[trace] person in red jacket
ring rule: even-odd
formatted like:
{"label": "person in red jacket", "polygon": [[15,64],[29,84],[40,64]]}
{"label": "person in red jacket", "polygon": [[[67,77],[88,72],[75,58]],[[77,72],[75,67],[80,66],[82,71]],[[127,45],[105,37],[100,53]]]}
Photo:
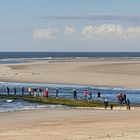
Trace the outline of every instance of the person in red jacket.
{"label": "person in red jacket", "polygon": [[46,96],[47,98],[49,95],[49,91],[47,87],[45,92]]}

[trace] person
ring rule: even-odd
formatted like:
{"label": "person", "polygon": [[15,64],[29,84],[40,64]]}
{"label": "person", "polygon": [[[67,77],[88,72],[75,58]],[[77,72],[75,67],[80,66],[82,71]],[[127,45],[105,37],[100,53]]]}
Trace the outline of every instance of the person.
{"label": "person", "polygon": [[127,108],[127,110],[130,110],[131,108],[130,104],[130,100],[131,99],[127,98],[126,102]]}
{"label": "person", "polygon": [[76,100],[77,98],[77,92],[74,88],[73,90],[73,99]]}
{"label": "person", "polygon": [[120,99],[122,105],[123,103],[123,92],[120,93]]}
{"label": "person", "polygon": [[23,86],[21,90],[22,94],[23,96],[24,94],[24,90],[25,90]]}
{"label": "person", "polygon": [[43,90],[40,86],[39,90],[41,98],[42,96],[43,98]]}
{"label": "person", "polygon": [[106,98],[104,101],[104,104],[105,110],[108,106],[108,100]]}
{"label": "person", "polygon": [[86,88],[84,91],[84,100],[88,99],[87,98],[87,94],[88,95]]}
{"label": "person", "polygon": [[97,92],[97,97],[100,98],[101,96],[101,92]]}
{"label": "person", "polygon": [[123,102],[123,92],[122,92],[117,95],[118,101],[121,105]]}
{"label": "person", "polygon": [[10,91],[9,87],[6,87],[7,96],[8,94],[9,96]]}
{"label": "person", "polygon": [[113,110],[113,105],[111,103],[110,109]]}
{"label": "person", "polygon": [[49,91],[47,87],[45,93],[46,94],[46,98],[49,97]]}
{"label": "person", "polygon": [[126,94],[124,92],[123,97],[123,101],[125,105],[126,103]]}
{"label": "person", "polygon": [[92,100],[92,91],[90,89],[88,96],[89,94],[88,101],[90,101]]}
{"label": "person", "polygon": [[33,91],[34,98],[35,97],[37,96],[37,88],[34,88]]}
{"label": "person", "polygon": [[15,86],[14,89],[14,95],[16,95],[17,90]]}
{"label": "person", "polygon": [[29,96],[31,96],[32,89],[30,87],[28,88]]}
{"label": "person", "polygon": [[58,95],[59,91],[57,87],[56,89],[56,99],[58,99]]}
{"label": "person", "polygon": [[74,88],[72,92],[73,94],[73,101],[75,98],[75,94],[74,96],[75,92],[74,94],[75,90]]}

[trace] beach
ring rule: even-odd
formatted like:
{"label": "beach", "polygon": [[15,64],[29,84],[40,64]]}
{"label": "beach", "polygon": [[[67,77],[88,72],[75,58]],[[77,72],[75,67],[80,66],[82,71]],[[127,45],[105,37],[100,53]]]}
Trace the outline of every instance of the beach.
{"label": "beach", "polygon": [[[138,108],[133,108],[129,111],[123,108],[121,109],[118,108],[113,110],[107,110],[99,108],[66,108],[68,109],[62,108],[64,109],[44,109],[36,110],[20,111],[8,112],[0,113],[0,139],[5,140],[39,140],[83,140],[94,139],[103,140],[101,139],[110,140],[140,140],[140,122],[139,115],[140,117],[140,112]],[[27,63],[9,64],[0,64],[0,81],[12,82],[39,83],[77,84],[84,85],[102,86],[117,87],[123,87],[130,88],[139,89],[140,85],[140,58],[130,59],[125,58],[111,59],[89,59],[83,58],[81,59],[74,59],[44,60],[31,62]]]}
{"label": "beach", "polygon": [[1,19],[0,26],[0,140],[140,140],[140,0],[89,0],[12,0],[0,0],[0,15]]}
{"label": "beach", "polygon": [[75,84],[89,85],[100,86],[118,87],[135,88],[140,88],[140,58],[129,59],[125,58],[109,59],[98,59],[92,58],[90,59],[82,58],[80,59],[70,59],[64,60],[66,59],[53,60],[37,61],[28,63],[10,64],[1,64],[0,67],[0,81],[21,82],[25,82],[44,83]]}
{"label": "beach", "polygon": [[94,139],[103,140],[101,139],[110,140],[139,140],[140,136],[140,118],[139,120],[140,112],[138,111],[121,111],[103,110],[81,109],[49,109],[47,110],[42,110],[24,111],[5,113],[0,113],[0,139],[5,140],[39,140],[37,139],[43,140],[47,140],[45,139],[52,140],[85,140]]}

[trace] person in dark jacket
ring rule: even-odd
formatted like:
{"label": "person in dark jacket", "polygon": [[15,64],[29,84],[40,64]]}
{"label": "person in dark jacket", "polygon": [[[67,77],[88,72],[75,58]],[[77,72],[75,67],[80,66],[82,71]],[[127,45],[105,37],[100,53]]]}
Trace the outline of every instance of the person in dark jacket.
{"label": "person in dark jacket", "polygon": [[6,87],[7,96],[8,94],[9,96],[10,91],[9,87]]}
{"label": "person in dark jacket", "polygon": [[100,98],[101,96],[101,92],[97,92],[97,97]]}
{"label": "person in dark jacket", "polygon": [[77,98],[77,92],[74,88],[73,90],[73,99],[76,100]]}
{"label": "person in dark jacket", "polygon": [[40,96],[43,97],[43,88],[40,87],[39,90]]}
{"label": "person in dark jacket", "polygon": [[56,89],[56,99],[58,99],[58,95],[59,91],[57,87]]}
{"label": "person in dark jacket", "polygon": [[16,87],[14,87],[14,95],[16,95],[17,91]]}
{"label": "person in dark jacket", "polygon": [[126,102],[127,108],[127,110],[130,110],[131,108],[130,104],[130,100],[131,99],[127,98]]}
{"label": "person in dark jacket", "polygon": [[24,94],[24,92],[25,90],[23,86],[21,90],[22,94],[23,96]]}

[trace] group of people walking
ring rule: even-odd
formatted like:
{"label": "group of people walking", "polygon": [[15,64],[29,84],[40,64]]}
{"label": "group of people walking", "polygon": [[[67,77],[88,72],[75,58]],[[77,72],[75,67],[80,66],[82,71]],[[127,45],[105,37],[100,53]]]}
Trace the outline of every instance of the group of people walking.
{"label": "group of people walking", "polygon": [[[49,91],[47,87],[44,91],[44,89],[40,87],[41,88],[32,88],[30,87],[26,89],[25,88],[23,86],[21,89],[21,94],[24,95],[25,91],[26,90],[27,93],[28,91],[29,96],[31,96],[38,97],[36,96],[45,97],[49,97]],[[6,88],[7,95],[11,94],[10,93],[10,89],[11,88],[7,87]],[[14,86],[13,91],[13,92],[15,96],[17,92],[17,88],[15,87]],[[58,97],[58,89],[56,89],[56,97]]]}
{"label": "group of people walking", "polygon": [[[27,96],[27,92],[29,96],[40,97],[49,97],[49,89],[47,88],[45,89],[41,87],[39,88],[33,87],[35,88],[29,87],[27,88],[23,87],[19,90],[21,90],[21,95],[24,95],[26,93]],[[89,91],[85,89],[83,93],[83,97],[85,101],[86,100],[91,101],[92,100],[92,96],[93,96],[92,90],[89,90]],[[8,96],[10,93],[14,93],[15,96],[17,93],[17,88],[15,87],[12,89],[11,89],[8,87],[6,87],[6,92]],[[76,89],[73,89],[72,94],[73,92],[73,98],[74,100],[78,99],[77,93]],[[59,95],[59,91],[57,87],[55,90],[55,96],[57,99]],[[99,92],[97,92],[97,97],[99,98],[101,97],[101,93]]]}
{"label": "group of people walking", "polygon": [[[45,89],[41,87],[39,88],[34,87],[34,88],[29,87],[27,88],[23,87],[19,90],[21,90],[21,94],[24,95],[25,91],[27,96],[27,92],[29,96],[40,97],[49,97],[49,90],[50,89],[46,88]],[[130,109],[130,99],[128,98],[127,97],[125,93],[122,92],[117,95],[118,103],[122,104],[126,104],[128,109]],[[83,99],[88,101],[92,101],[93,93],[91,89],[87,90],[88,89],[84,89],[83,95]],[[77,93],[76,89],[73,89],[72,94],[73,92],[73,99],[76,100],[78,99]],[[57,100],[59,92],[58,88],[57,87],[55,90],[55,96]],[[107,108],[108,104],[108,100],[106,98],[104,101],[105,108]],[[17,89],[15,86],[12,91],[14,94],[15,96],[17,93]],[[10,89],[11,88],[7,87],[6,88],[7,95],[11,94],[10,93]],[[97,98],[100,98],[101,96],[101,92],[94,92],[97,94]]]}
{"label": "group of people walking", "polygon": [[[83,96],[84,96],[84,100],[92,101],[92,98],[93,94],[92,90],[89,90],[89,91],[86,89],[84,89]],[[73,89],[73,98],[74,100],[78,99],[77,94],[77,93],[76,89]],[[100,98],[101,96],[101,92],[97,92],[97,97]]]}
{"label": "group of people walking", "polygon": [[[44,97],[48,97],[49,95],[49,91],[47,87],[44,92],[44,89],[40,87],[39,89],[35,88],[33,88],[29,87],[28,90],[29,95],[31,96],[38,97],[36,96]],[[37,91],[38,91],[38,92],[37,93]]]}

